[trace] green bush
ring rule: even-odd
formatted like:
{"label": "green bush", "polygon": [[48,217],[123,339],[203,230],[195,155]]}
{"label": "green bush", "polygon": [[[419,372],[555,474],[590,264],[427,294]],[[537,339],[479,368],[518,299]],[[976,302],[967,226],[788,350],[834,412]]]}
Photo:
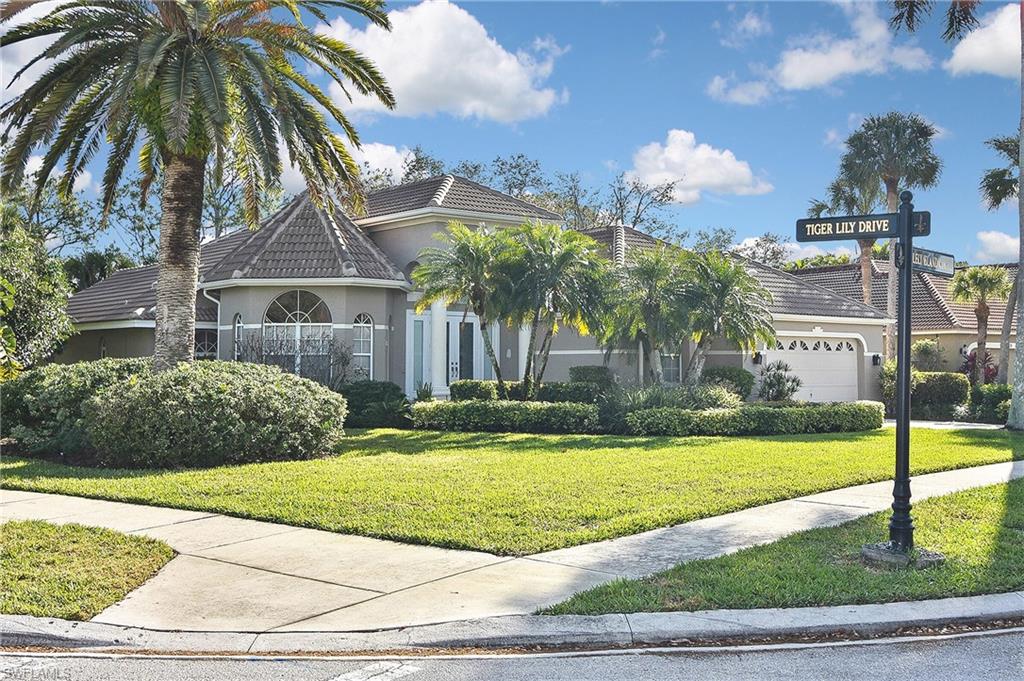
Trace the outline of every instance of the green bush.
{"label": "green bush", "polygon": [[596,403],[606,388],[596,383],[590,382],[553,382],[541,384],[537,392],[537,401],[548,402],[563,402]]}
{"label": "green bush", "polygon": [[922,372],[914,372],[917,380],[912,380],[911,405],[914,418],[935,419],[948,419],[952,417],[957,406],[968,401],[970,384],[966,375],[954,372]]}
{"label": "green bush", "polygon": [[1008,415],[1010,407],[1011,401],[1007,399],[997,405],[994,411],[994,423],[1006,423],[1008,419]]}
{"label": "green bush", "polygon": [[970,393],[970,413],[973,420],[989,423],[1005,423],[1008,411],[1005,413],[1000,410],[1000,405],[1010,399],[1012,390],[1010,386],[994,383],[972,386]]}
{"label": "green bush", "polygon": [[343,435],[346,406],[345,398],[313,381],[280,371],[277,367],[237,362],[206,361],[183,364],[158,374],[134,376],[106,388],[85,403],[82,416],[86,432],[96,451],[89,463],[111,467],[199,467],[248,462],[308,459],[329,453]]}
{"label": "green bush", "polygon": [[733,436],[738,435],[771,435],[834,432],[853,432],[881,428],[883,421],[883,406],[879,402],[856,402],[783,407],[779,406],[747,405],[730,409],[714,409],[701,411],[666,407],[636,411],[626,416],[628,433],[639,435],[670,435],[674,436],[707,435]]}
{"label": "green bush", "polygon": [[928,372],[940,372],[942,367],[943,361],[941,351],[937,340],[933,339],[921,339],[913,343],[911,347],[911,362],[913,367],[919,371]]}
{"label": "green bush", "polygon": [[598,407],[594,404],[531,402],[496,400],[466,400],[462,401],[442,401],[414,404],[412,410],[414,427],[418,429],[450,431],[501,432],[556,433],[590,433],[599,432]]}
{"label": "green bush", "polygon": [[14,380],[4,384],[2,398],[4,434],[14,437],[22,448],[34,454],[56,455],[62,454],[73,461],[91,449],[82,427],[82,404],[99,391],[131,376],[149,374],[149,359],[107,359],[67,364],[47,364],[24,372]]}
{"label": "green bush", "polygon": [[569,367],[569,382],[574,383],[584,382],[585,383],[593,383],[605,388],[610,388],[615,382],[613,373],[609,367],[602,365],[582,365]]}
{"label": "green bush", "polygon": [[449,387],[450,399],[454,401],[475,400],[494,400],[498,398],[497,381],[471,380],[458,380],[450,383]]}
{"label": "green bush", "polygon": [[702,383],[709,385],[721,385],[735,393],[743,400],[748,399],[754,387],[755,378],[753,374],[741,367],[729,366],[711,366],[704,369],[702,375]]}
{"label": "green bush", "polygon": [[362,380],[343,384],[337,389],[347,401],[348,417],[344,425],[355,428],[390,427],[401,427],[408,426],[408,418],[403,415],[408,404],[403,390],[396,384],[389,381]]}

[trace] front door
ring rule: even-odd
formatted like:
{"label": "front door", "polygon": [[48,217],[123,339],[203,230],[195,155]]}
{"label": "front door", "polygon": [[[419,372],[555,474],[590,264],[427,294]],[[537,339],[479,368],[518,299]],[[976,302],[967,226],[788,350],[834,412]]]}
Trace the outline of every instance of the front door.
{"label": "front door", "polygon": [[447,384],[459,380],[466,380],[480,377],[477,370],[476,361],[478,354],[477,344],[481,342],[476,320],[463,320],[461,318],[448,320],[447,347]]}

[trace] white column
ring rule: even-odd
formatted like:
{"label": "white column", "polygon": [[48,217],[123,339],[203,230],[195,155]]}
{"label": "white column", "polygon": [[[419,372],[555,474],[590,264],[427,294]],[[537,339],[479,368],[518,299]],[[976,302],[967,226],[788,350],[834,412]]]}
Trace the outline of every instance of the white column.
{"label": "white column", "polygon": [[440,397],[447,396],[449,393],[446,381],[448,369],[447,346],[447,311],[446,304],[442,301],[437,301],[431,304],[430,313],[430,332],[431,364],[430,379],[433,394]]}
{"label": "white column", "polygon": [[521,325],[518,331],[518,375],[515,380],[521,380],[525,373],[527,358],[527,353],[530,335],[530,329],[529,325]]}

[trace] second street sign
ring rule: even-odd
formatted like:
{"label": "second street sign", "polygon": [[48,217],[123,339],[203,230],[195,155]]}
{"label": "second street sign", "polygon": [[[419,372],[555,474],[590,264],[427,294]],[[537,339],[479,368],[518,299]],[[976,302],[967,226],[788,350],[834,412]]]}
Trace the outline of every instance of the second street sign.
{"label": "second street sign", "polygon": [[[898,236],[897,213],[802,219],[796,222],[796,240],[800,242],[892,238]],[[930,232],[930,213],[926,211],[913,212],[912,225],[914,236],[927,236]]]}
{"label": "second street sign", "polygon": [[927,272],[935,274],[953,276],[955,268],[955,257],[950,254],[914,247],[912,251],[912,261],[914,270]]}

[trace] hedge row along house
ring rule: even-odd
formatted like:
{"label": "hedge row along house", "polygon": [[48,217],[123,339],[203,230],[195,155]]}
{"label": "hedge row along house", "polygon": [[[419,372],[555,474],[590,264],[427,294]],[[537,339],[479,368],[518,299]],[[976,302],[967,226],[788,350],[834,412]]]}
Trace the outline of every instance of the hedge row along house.
{"label": "hedge row along house", "polygon": [[[977,347],[978,324],[973,305],[955,301],[951,293],[952,277],[922,272],[914,272],[912,291],[912,340],[932,339],[937,342],[944,371],[959,371],[968,357]],[[862,300],[863,290],[859,263],[802,269],[794,272],[800,279],[829,289],[854,300]],[[997,361],[1000,349],[1000,338],[1007,305],[1006,301],[988,300],[990,311],[988,326],[987,349],[993,362]],[[888,261],[872,260],[872,304],[883,311],[886,306],[886,289],[888,277]],[[1011,378],[1013,374],[1016,332],[1016,319],[1011,327],[1008,373]],[[1017,274],[1017,263],[995,265],[1005,268],[1008,280],[1013,281]]]}
{"label": "hedge row along house", "polygon": [[[438,397],[446,397],[452,380],[491,377],[477,318],[463,307],[436,303],[422,313],[416,309],[419,296],[409,277],[423,248],[438,245],[433,237],[452,220],[501,228],[532,221],[562,223],[560,215],[460,177],[444,175],[369,193],[365,216],[327,215],[301,193],[254,231],[239,229],[202,246],[197,310],[196,357],[263,361],[326,382],[357,377],[394,381],[411,396],[427,383]],[[778,359],[786,361],[804,382],[798,398],[821,401],[877,398],[884,314],[878,309],[779,270],[750,262],[751,271],[771,293],[777,342],[748,354],[727,346],[713,346],[707,363],[743,366],[757,374],[759,364]],[[68,341],[55,361],[68,362],[111,356],[145,356],[153,353],[156,266],[121,271],[72,297],[69,308],[79,333]],[[545,379],[566,380],[570,366],[603,363],[607,355],[594,339],[563,330],[555,337]],[[493,328],[492,339],[504,376],[521,375],[526,361],[526,329]],[[611,259],[622,263],[631,249],[651,247],[657,240],[632,228],[617,226],[590,230],[586,233],[608,247]],[[634,382],[643,374],[637,349],[614,351],[606,360],[622,382]],[[665,380],[680,381],[690,353],[685,340],[675,352],[662,357]]]}

